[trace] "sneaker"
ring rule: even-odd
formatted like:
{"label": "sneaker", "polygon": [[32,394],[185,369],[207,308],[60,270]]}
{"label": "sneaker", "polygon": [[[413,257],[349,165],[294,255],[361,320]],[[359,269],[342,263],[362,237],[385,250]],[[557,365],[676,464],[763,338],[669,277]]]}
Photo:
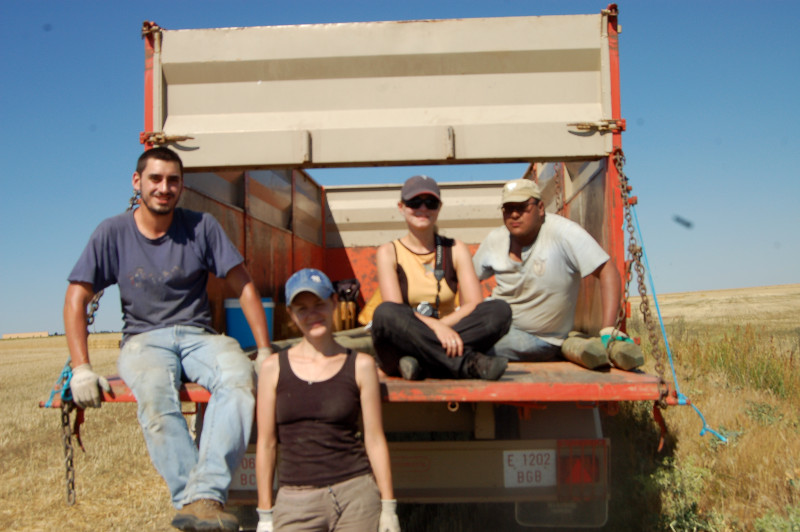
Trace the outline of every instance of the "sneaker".
{"label": "sneaker", "polygon": [[233,515],[223,511],[223,505],[217,501],[210,499],[200,499],[184,506],[173,518],[171,525],[179,530],[191,532],[238,532],[239,528],[238,519]]}
{"label": "sneaker", "polygon": [[410,356],[403,356],[399,362],[399,370],[402,377],[407,380],[423,380],[424,377],[422,369],[417,359]]}
{"label": "sneaker", "polygon": [[497,381],[504,373],[508,364],[508,359],[502,357],[488,356],[477,352],[472,354],[464,363],[466,376],[469,378],[476,378],[484,380],[488,380]]}

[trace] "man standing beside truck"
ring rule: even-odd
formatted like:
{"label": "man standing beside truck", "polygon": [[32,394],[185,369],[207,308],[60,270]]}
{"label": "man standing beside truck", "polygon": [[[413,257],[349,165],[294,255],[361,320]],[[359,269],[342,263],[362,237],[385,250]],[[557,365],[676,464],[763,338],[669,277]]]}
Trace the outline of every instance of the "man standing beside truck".
{"label": "man standing beside truck", "polygon": [[[181,530],[238,531],[238,518],[223,511],[232,475],[247,447],[253,422],[255,380],[253,366],[236,340],[213,331],[206,287],[209,272],[225,280],[238,297],[245,316],[253,332],[261,359],[269,354],[268,331],[260,296],[243,263],[243,258],[213,216],[176,207],[183,188],[183,166],[178,154],[163,146],[145,151],[139,158],[132,182],[141,199],[139,208],[105,220],[98,226],[70,275],[64,309],[65,329],[73,370],[70,386],[75,403],[81,408],[101,406],[100,386],[108,390],[108,382],[92,370],[88,353],[86,308],[94,293],[116,282],[119,286],[124,321],[122,346],[118,361],[119,373],[138,401],[138,415],[151,460],[169,487],[173,505],[179,509],[171,524]],[[204,419],[203,436],[197,449],[182,413],[178,390],[183,381],[197,382],[212,393]]]}
{"label": "man standing beside truck", "polygon": [[491,296],[508,302],[512,310],[512,325],[508,333],[497,342],[489,353],[518,361],[547,361],[560,358],[562,344],[572,330],[581,278],[592,275],[599,279],[602,305],[602,334],[622,338],[625,334],[614,330],[619,308],[621,283],[618,271],[610,257],[589,233],[576,223],[556,214],[546,213],[538,185],[527,178],[506,182],[502,192],[502,209],[504,225],[490,232],[481,244],[472,261],[481,281],[495,275],[496,285]]}

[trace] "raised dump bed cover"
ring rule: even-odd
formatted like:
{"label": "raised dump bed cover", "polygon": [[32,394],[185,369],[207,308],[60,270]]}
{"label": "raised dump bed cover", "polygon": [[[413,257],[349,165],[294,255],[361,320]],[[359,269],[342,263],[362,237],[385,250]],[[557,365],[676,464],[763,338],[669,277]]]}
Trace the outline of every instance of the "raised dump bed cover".
{"label": "raised dump bed cover", "polygon": [[609,14],[605,12],[594,15],[435,20],[180,30],[153,29],[147,38],[146,102],[150,104],[145,136],[160,133],[179,150],[187,168],[316,166],[594,159],[612,152],[611,130],[587,129],[576,124],[612,124],[609,47],[616,46],[616,33],[608,35]]}

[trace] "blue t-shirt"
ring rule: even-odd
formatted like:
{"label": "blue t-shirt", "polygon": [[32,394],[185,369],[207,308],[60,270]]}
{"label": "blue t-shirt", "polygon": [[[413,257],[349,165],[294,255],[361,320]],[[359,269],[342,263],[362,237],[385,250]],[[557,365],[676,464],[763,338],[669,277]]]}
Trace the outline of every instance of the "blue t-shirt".
{"label": "blue t-shirt", "polygon": [[242,256],[229,239],[216,219],[209,214],[177,208],[167,234],[153,241],[140,233],[131,211],[106,219],[98,226],[68,278],[70,282],[90,283],[96,292],[116,283],[119,287],[124,322],[123,333],[124,340],[135,334],[173,325],[187,325],[201,327],[213,332],[206,288],[209,271],[223,279],[232,268],[243,262]]}

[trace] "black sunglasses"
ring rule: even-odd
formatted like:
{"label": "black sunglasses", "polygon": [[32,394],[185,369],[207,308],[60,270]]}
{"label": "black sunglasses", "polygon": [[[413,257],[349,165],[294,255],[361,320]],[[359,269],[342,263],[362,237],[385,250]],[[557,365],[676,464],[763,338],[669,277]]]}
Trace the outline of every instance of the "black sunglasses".
{"label": "black sunglasses", "polygon": [[502,212],[507,215],[510,215],[514,213],[521,215],[531,211],[536,204],[536,200],[530,200],[523,203],[507,203],[502,205],[501,208]]}
{"label": "black sunglasses", "polygon": [[416,209],[420,208],[423,204],[430,210],[437,210],[440,205],[440,200],[434,197],[430,196],[418,196],[405,201],[404,200],[404,204],[408,207],[412,209]]}

